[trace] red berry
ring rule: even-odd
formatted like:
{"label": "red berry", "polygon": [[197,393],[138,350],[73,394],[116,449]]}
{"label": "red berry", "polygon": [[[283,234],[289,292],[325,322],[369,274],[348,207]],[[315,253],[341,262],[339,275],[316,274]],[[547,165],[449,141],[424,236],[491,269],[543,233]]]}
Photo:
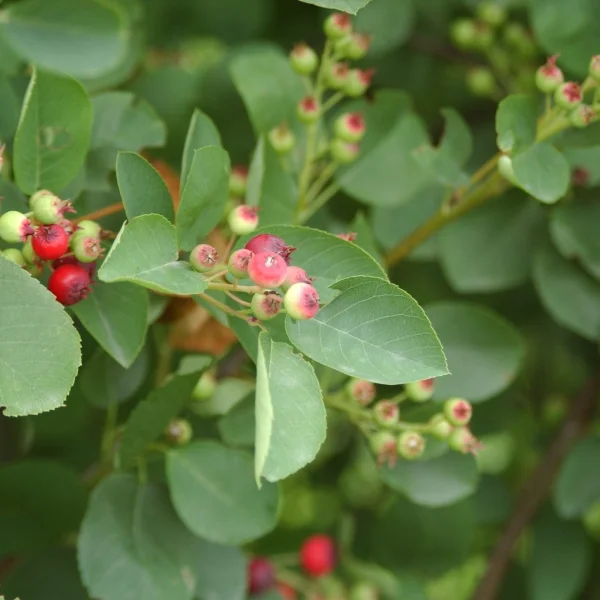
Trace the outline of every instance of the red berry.
{"label": "red berry", "polygon": [[33,236],[32,243],[33,249],[36,255],[43,260],[54,260],[60,257],[67,252],[69,241],[68,235],[60,225],[53,224],[48,226],[41,226],[37,228]]}
{"label": "red berry", "polygon": [[298,597],[295,590],[287,584],[283,583],[277,583],[277,590],[284,600],[297,600]]}
{"label": "red berry", "polygon": [[328,535],[318,534],[310,537],[304,542],[300,550],[300,561],[303,568],[308,574],[317,577],[329,574],[334,570],[336,562],[336,553],[333,541]]}
{"label": "red berry", "polygon": [[75,304],[81,300],[86,298],[90,290],[90,276],[84,267],[77,265],[72,265],[68,264],[59,267],[53,272],[48,281],[48,288],[55,296],[60,303],[66,306]]}
{"label": "red berry", "polygon": [[264,288],[278,288],[284,281],[286,276],[287,268],[286,262],[280,255],[273,252],[261,252],[252,256],[248,263],[248,277],[257,285]]}
{"label": "red berry", "polygon": [[319,309],[319,298],[316,290],[312,285],[304,283],[296,283],[289,288],[284,297],[284,304],[288,314],[292,319],[303,320],[313,318]]}
{"label": "red berry", "polygon": [[306,271],[296,266],[289,266],[287,269],[285,281],[282,285],[283,289],[286,290],[296,283],[305,283],[310,284],[313,280],[307,275]]}
{"label": "red berry", "polygon": [[264,252],[273,252],[279,255],[289,264],[289,256],[297,249],[287,245],[285,241],[277,236],[264,233],[266,234],[260,234],[250,239],[245,248],[256,254]]}
{"label": "red berry", "polygon": [[248,588],[250,593],[261,593],[274,587],[275,583],[275,573],[273,565],[268,559],[261,557],[253,557],[250,561],[248,567]]}
{"label": "red berry", "polygon": [[237,278],[242,278],[247,276],[248,264],[254,253],[244,248],[233,252],[229,258],[228,265],[229,270],[232,275]]}
{"label": "red berry", "polygon": [[53,269],[57,269],[64,265],[76,265],[84,268],[91,278],[94,274],[96,269],[96,263],[83,263],[79,261],[76,257],[72,256],[64,256],[52,262]]}
{"label": "red berry", "polygon": [[215,248],[207,244],[199,244],[191,252],[189,258],[190,263],[195,270],[202,273],[207,272],[213,269],[217,263],[218,259],[218,253]]}

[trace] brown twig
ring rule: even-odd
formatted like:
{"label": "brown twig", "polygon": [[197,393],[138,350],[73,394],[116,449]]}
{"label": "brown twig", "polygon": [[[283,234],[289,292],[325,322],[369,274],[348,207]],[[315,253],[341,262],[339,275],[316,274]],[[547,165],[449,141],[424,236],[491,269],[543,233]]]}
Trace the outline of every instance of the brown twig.
{"label": "brown twig", "polygon": [[499,592],[504,575],[509,565],[512,552],[514,546],[548,495],[564,457],[585,432],[593,416],[595,405],[600,389],[600,372],[597,372],[586,384],[571,404],[569,412],[562,426],[524,488],[507,526],[493,551],[489,560],[487,570],[471,600],[494,600]]}
{"label": "brown twig", "polygon": [[102,218],[122,211],[124,208],[124,204],[119,202],[105,207],[72,220],[76,224],[83,220],[97,220]]}

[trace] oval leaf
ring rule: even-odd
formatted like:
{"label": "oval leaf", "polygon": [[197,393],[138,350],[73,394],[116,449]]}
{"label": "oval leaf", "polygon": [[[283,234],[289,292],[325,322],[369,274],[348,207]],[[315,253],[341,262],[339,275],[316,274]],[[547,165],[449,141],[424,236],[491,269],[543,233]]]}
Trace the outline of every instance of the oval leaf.
{"label": "oval leaf", "polygon": [[518,153],[524,151],[535,142],[537,127],[537,103],[532,97],[522,94],[510,95],[500,102],[496,115],[497,144],[499,149],[506,153]]}
{"label": "oval leaf", "polygon": [[70,318],[48,290],[18,266],[0,257],[0,407],[4,407],[5,416],[19,416],[36,414],[57,408],[63,404],[73,383],[81,362],[80,338]]}
{"label": "oval leaf", "polygon": [[293,348],[287,344],[274,342],[267,333],[260,333],[258,347],[256,402],[255,473],[257,484],[262,476],[269,481],[277,481],[294,473],[314,459],[325,438],[326,432],[326,414],[322,399],[321,388],[311,365],[300,356],[293,353]]}
{"label": "oval leaf", "polygon": [[410,295],[389,282],[369,277],[352,277],[336,283],[333,287],[343,292],[309,321],[295,321],[287,317],[286,327],[290,340],[299,350],[318,362],[349,375],[382,384],[393,385],[443,375],[448,372],[442,348],[426,315]]}
{"label": "oval leaf", "polygon": [[203,147],[210,146],[222,146],[220,134],[212,120],[204,113],[200,109],[195,109],[192,116],[188,130],[185,142],[182,159],[181,182],[181,189],[184,188],[192,163],[195,151]]}

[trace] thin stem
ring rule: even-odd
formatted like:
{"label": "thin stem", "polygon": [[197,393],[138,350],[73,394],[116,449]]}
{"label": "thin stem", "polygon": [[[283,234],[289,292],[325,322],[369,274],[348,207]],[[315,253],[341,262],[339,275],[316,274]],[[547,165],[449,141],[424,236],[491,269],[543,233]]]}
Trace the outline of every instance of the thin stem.
{"label": "thin stem", "polygon": [[306,150],[302,169],[299,176],[298,193],[297,215],[300,215],[306,204],[306,194],[310,181],[317,137],[318,123],[307,125],[307,135]]}
{"label": "thin stem", "polygon": [[225,294],[241,305],[245,306],[246,307],[250,307],[251,303],[245,301],[229,291],[225,291]]}
{"label": "thin stem", "polygon": [[208,277],[205,280],[209,282],[219,278],[229,273],[229,269],[226,269],[219,271]]}
{"label": "thin stem", "polygon": [[236,234],[232,234],[231,238],[229,240],[226,248],[224,254],[224,260],[226,261],[228,258],[237,238]]}
{"label": "thin stem", "polygon": [[97,220],[102,218],[122,211],[124,208],[124,204],[119,202],[102,208],[72,220],[73,223],[76,224],[84,220]]}
{"label": "thin stem", "polygon": [[249,294],[260,293],[262,292],[262,288],[255,286],[241,286],[236,284],[232,284],[223,282],[209,282],[208,289],[231,291],[236,291]]}
{"label": "thin stem", "polygon": [[306,193],[306,205],[309,206],[314,199],[319,193],[327,182],[333,175],[339,166],[339,162],[333,161],[326,166],[315,180]]}
{"label": "thin stem", "polygon": [[328,111],[341,101],[345,96],[343,92],[337,92],[331,96],[323,103],[322,108],[322,112],[325,113]]}
{"label": "thin stem", "polygon": [[208,295],[204,293],[201,293],[197,295],[210,304],[218,308],[229,315],[234,316],[243,320],[247,322],[247,317],[217,300]]}
{"label": "thin stem", "polygon": [[305,222],[321,208],[340,190],[340,186],[336,182],[332,182],[314,201],[301,215],[299,220],[300,224]]}

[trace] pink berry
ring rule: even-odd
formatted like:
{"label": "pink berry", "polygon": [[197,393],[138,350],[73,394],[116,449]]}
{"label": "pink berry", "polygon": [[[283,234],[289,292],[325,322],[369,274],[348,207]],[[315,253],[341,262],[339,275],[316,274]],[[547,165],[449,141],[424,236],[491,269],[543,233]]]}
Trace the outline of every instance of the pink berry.
{"label": "pink berry", "polygon": [[34,231],[30,220],[23,214],[17,211],[9,211],[0,216],[0,239],[8,243],[12,243],[25,242],[29,236],[33,235]]}
{"label": "pink berry", "polygon": [[259,221],[257,207],[246,205],[241,205],[234,208],[228,215],[228,223],[232,232],[236,235],[245,235],[254,231],[255,231],[258,226]]}
{"label": "pink berry", "polygon": [[55,296],[60,303],[66,306],[72,305],[86,298],[90,290],[90,277],[86,269],[80,266],[66,264],[54,270],[48,281],[48,288]]}
{"label": "pink berry", "polygon": [[228,267],[231,274],[238,279],[246,277],[248,270],[248,264],[254,253],[245,248],[233,252],[230,257],[228,263]]}
{"label": "pink berry", "polygon": [[453,425],[458,426],[465,426],[470,422],[472,415],[472,405],[466,400],[459,398],[455,398],[445,401],[443,409],[446,419]]}
{"label": "pink berry", "polygon": [[398,423],[400,414],[399,407],[395,402],[388,400],[382,400],[375,405],[373,409],[373,413],[376,421],[382,425],[393,425]]}
{"label": "pink berry", "polygon": [[558,86],[562,84],[564,80],[564,76],[562,70],[556,65],[556,61],[559,55],[555,55],[548,58],[547,62],[536,70],[536,84],[539,90],[545,93],[554,92]]}
{"label": "pink berry", "polygon": [[290,255],[297,249],[287,245],[284,240],[274,235],[266,233],[255,236],[246,244],[245,248],[256,254],[266,252],[273,252],[279,255],[289,264]]}
{"label": "pink berry", "polygon": [[346,388],[348,393],[353,400],[364,406],[368,406],[376,398],[376,386],[371,382],[360,379],[351,379]]}
{"label": "pink berry", "polygon": [[297,112],[298,117],[303,123],[310,124],[315,123],[319,118],[321,114],[321,108],[317,99],[313,96],[307,96],[298,103]]}
{"label": "pink berry", "polygon": [[73,253],[78,260],[83,263],[90,263],[95,261],[102,255],[102,247],[98,238],[90,236],[82,236],[74,236],[71,241],[71,245]]}
{"label": "pink berry", "polygon": [[311,319],[315,316],[319,309],[319,298],[316,290],[312,285],[305,283],[296,283],[288,289],[284,297],[284,305],[289,316],[294,319],[301,320]]}
{"label": "pink berry", "polygon": [[67,233],[58,225],[55,224],[51,225],[38,227],[33,235],[32,242],[33,249],[36,255],[43,260],[54,260],[60,257],[67,252],[69,241]]}
{"label": "pink berry", "polygon": [[366,130],[366,126],[364,118],[361,113],[357,112],[352,113],[346,113],[337,118],[334,125],[334,129],[337,136],[341,139],[347,142],[358,142],[364,137]]}
{"label": "pink berry", "polygon": [[218,259],[218,254],[215,248],[207,244],[200,244],[191,251],[189,258],[190,263],[195,270],[202,273],[207,272],[213,269],[217,263]]}
{"label": "pink berry", "polygon": [[263,294],[254,294],[251,301],[251,307],[254,314],[259,320],[268,320],[274,318],[280,312],[282,305],[282,299],[280,295],[272,291],[267,291]]}
{"label": "pink berry", "polygon": [[280,255],[273,252],[261,252],[252,256],[248,263],[248,277],[257,285],[264,288],[278,288],[284,281],[286,276],[287,268],[286,262]]}
{"label": "pink berry", "polygon": [[423,402],[428,400],[432,397],[435,381],[436,380],[433,378],[407,383],[404,389],[409,399],[415,402]]}
{"label": "pink berry", "polygon": [[310,575],[314,577],[318,577],[326,575],[333,571],[337,562],[335,546],[332,539],[328,535],[318,534],[310,537],[302,544],[300,551],[300,562],[304,570]]}
{"label": "pink berry", "polygon": [[229,182],[229,190],[232,195],[236,197],[242,197],[246,193],[248,174],[248,168],[242,165],[237,165],[232,167]]}
{"label": "pink berry", "polygon": [[253,557],[248,564],[248,591],[252,594],[258,594],[273,588],[275,584],[275,570],[272,564],[268,559],[261,557]]}
{"label": "pink berry", "polygon": [[290,287],[296,283],[304,283],[311,284],[313,280],[307,274],[305,270],[299,267],[295,266],[289,266],[287,269],[285,281],[283,282],[282,287],[285,290],[289,289]]}
{"label": "pink berry", "polygon": [[575,82],[566,82],[559,86],[556,90],[554,97],[558,106],[570,110],[581,104],[583,98],[582,94],[581,85]]}
{"label": "pink berry", "polygon": [[352,24],[350,16],[346,13],[337,12],[328,16],[324,24],[324,30],[328,38],[335,40],[340,39],[348,35],[352,32]]}

